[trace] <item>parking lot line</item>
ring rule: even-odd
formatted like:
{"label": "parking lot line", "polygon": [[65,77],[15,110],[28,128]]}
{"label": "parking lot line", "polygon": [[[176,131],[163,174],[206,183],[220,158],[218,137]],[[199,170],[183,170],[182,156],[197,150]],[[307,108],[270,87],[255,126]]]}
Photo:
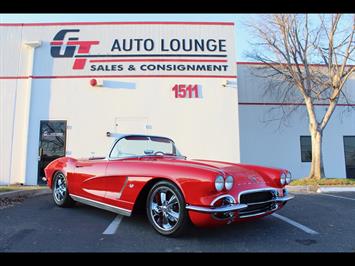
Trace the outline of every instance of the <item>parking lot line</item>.
{"label": "parking lot line", "polygon": [[117,230],[123,217],[121,215],[117,215],[114,219],[106,229],[106,230],[102,233],[108,235],[112,234],[116,234],[115,233]]}
{"label": "parking lot line", "polygon": [[319,234],[319,233],[311,229],[306,226],[303,225],[288,218],[275,213],[272,213],[274,214],[270,214],[273,216],[290,224],[300,229],[309,234]]}
{"label": "parking lot line", "polygon": [[331,195],[331,194],[320,193],[320,195],[322,195],[334,197],[344,199],[351,200],[355,201],[355,199],[353,198],[346,197],[340,196]]}

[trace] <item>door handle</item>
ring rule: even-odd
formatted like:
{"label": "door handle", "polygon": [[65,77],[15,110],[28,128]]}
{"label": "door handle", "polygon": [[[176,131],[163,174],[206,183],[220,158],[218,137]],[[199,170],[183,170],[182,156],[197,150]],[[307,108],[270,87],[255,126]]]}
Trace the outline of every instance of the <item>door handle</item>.
{"label": "door handle", "polygon": [[42,146],[40,149],[39,147],[38,160],[40,162],[42,160],[43,150]]}
{"label": "door handle", "polygon": [[77,165],[75,166],[76,168],[85,167],[83,165]]}

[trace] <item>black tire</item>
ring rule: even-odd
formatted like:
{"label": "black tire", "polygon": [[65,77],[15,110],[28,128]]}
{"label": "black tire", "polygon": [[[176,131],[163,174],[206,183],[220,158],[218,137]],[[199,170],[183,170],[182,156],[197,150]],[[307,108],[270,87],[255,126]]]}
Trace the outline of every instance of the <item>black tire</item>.
{"label": "black tire", "polygon": [[60,207],[72,207],[75,203],[73,199],[70,197],[69,192],[67,186],[67,179],[63,172],[56,172],[53,178],[52,193],[53,199],[56,205]]}
{"label": "black tire", "polygon": [[[147,215],[150,223],[157,232],[165,236],[174,237],[178,236],[184,233],[190,223],[187,211],[185,207],[186,205],[185,200],[181,192],[178,187],[174,184],[168,181],[160,181],[153,186],[150,191],[147,197],[146,204]],[[161,199],[161,195],[165,193],[165,199]],[[152,206],[156,206],[155,208]]]}

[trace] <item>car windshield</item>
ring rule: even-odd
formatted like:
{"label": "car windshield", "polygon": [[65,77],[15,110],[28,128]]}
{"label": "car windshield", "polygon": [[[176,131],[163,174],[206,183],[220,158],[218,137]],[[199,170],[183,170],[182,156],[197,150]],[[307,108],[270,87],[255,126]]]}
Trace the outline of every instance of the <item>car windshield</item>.
{"label": "car windshield", "polygon": [[128,136],[119,140],[115,145],[111,152],[110,157],[113,158],[118,158],[136,156],[147,156],[162,155],[181,156],[180,152],[176,148],[174,142],[167,138],[160,137],[142,136]]}

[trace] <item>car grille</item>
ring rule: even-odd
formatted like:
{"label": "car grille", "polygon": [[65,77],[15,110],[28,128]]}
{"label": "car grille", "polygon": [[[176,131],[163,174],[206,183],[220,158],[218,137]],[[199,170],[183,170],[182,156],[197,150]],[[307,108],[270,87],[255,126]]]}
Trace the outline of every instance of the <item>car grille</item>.
{"label": "car grille", "polygon": [[248,207],[240,211],[239,212],[239,216],[240,218],[244,218],[259,215],[269,211],[275,210],[277,208],[277,204],[274,200],[276,196],[276,190],[265,190],[267,191],[250,192],[246,192],[241,194],[240,197],[240,203],[243,204],[248,204]]}

